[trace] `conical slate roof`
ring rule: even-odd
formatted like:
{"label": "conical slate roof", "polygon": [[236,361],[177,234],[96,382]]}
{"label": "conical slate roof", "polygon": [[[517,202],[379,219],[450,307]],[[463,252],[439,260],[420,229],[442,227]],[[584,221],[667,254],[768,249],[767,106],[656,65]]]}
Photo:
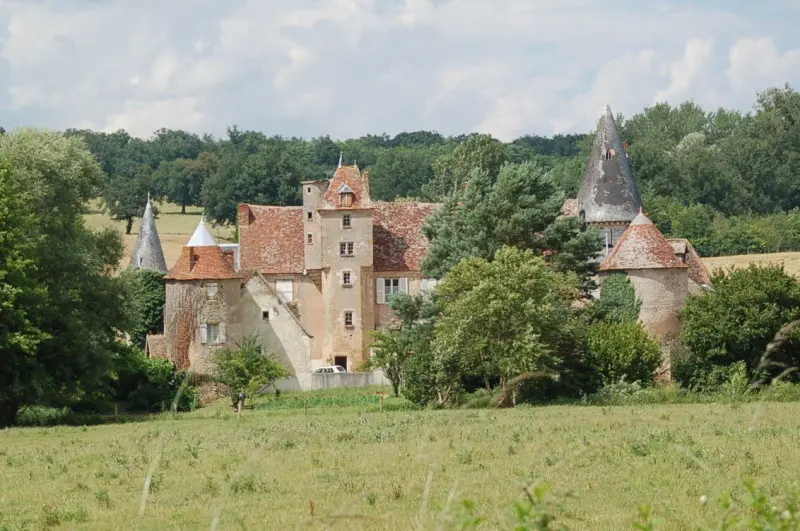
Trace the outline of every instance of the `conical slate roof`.
{"label": "conical slate roof", "polygon": [[201,219],[197,227],[186,246],[189,247],[217,246],[218,244],[211,234],[204,222],[204,218],[201,217]]}
{"label": "conical slate roof", "polygon": [[585,222],[631,221],[643,205],[618,129],[609,106],[607,104],[599,121],[596,135],[578,196],[579,208],[584,211]]}
{"label": "conical slate roof", "polygon": [[129,268],[136,269],[147,269],[157,271],[161,273],[167,273],[167,268],[163,252],[157,230],[154,216],[149,197],[148,197],[140,228],[134,248],[129,266]]}
{"label": "conical slate roof", "polygon": [[640,211],[620,238],[613,250],[601,263],[599,271],[642,269],[687,268],[688,266],[675,256],[675,251],[673,247],[648,217]]}

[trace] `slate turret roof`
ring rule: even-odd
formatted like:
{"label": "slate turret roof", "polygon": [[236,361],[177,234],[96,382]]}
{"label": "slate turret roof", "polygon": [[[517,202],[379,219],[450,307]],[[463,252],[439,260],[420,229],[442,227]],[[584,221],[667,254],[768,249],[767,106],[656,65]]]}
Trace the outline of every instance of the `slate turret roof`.
{"label": "slate turret roof", "polygon": [[598,123],[598,127],[587,166],[578,196],[579,209],[583,210],[586,223],[608,222],[627,222],[633,220],[643,205],[618,129],[610,108],[607,104]]}
{"label": "slate turret roof", "polygon": [[218,244],[211,234],[204,222],[204,218],[202,218],[186,246],[191,247],[213,246],[217,246]]}
{"label": "slate turret roof", "polygon": [[643,269],[687,268],[687,264],[682,262],[675,254],[675,250],[650,219],[640,211],[620,238],[613,250],[603,261],[600,266],[600,271]]}
{"label": "slate turret roof", "polygon": [[158,234],[150,200],[148,197],[140,228],[131,258],[129,268],[136,269],[147,269],[157,271],[161,273],[167,273],[167,268],[163,252]]}

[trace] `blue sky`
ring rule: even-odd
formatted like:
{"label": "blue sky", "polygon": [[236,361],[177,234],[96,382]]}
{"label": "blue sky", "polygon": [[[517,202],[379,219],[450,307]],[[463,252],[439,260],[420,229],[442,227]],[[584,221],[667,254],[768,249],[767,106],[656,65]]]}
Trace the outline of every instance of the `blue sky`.
{"label": "blue sky", "polygon": [[162,126],[220,135],[232,124],[276,134],[310,137],[327,134],[336,138],[424,129],[450,134],[479,131],[507,140],[525,134],[550,134],[589,131],[605,103],[628,116],[660,100],[676,104],[691,98],[711,110],[721,106],[750,110],[757,91],[789,82],[800,89],[800,0],[614,2],[587,0],[105,0],[0,0],[0,124],[8,130],[22,125],[51,128],[84,127],[111,131],[121,128],[145,138]]}

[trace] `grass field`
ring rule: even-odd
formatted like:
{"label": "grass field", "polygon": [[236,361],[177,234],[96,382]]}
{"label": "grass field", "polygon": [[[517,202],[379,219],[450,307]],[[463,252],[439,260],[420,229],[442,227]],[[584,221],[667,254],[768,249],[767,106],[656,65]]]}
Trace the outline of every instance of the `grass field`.
{"label": "grass field", "polygon": [[[658,529],[695,529],[718,522],[723,510],[714,502],[721,491],[743,494],[742,480],[755,477],[769,495],[782,495],[800,475],[800,430],[795,403],[727,405],[711,404],[622,407],[557,406],[504,410],[392,411],[379,411],[375,396],[346,399],[346,395],[317,396],[314,407],[277,408],[265,403],[236,417],[223,402],[192,413],[143,422],[86,427],[20,428],[0,431],[0,529],[37,529],[59,525],[65,529],[213,529],[212,521],[219,516],[218,529],[436,529],[447,514],[448,496],[454,509],[463,498],[474,500],[478,513],[489,519],[482,529],[512,529],[512,501],[521,499],[522,486],[539,480],[551,484],[546,500],[556,508],[557,520],[573,529],[632,529],[639,504],[650,503],[661,523]],[[150,466],[154,469],[146,502],[141,506],[143,488]],[[703,494],[710,500],[707,506],[698,501]]]}
{"label": "grass field", "polygon": [[[155,203],[159,212],[156,223],[167,265],[170,269],[179,258],[182,248],[196,228],[201,218],[202,208],[188,207],[185,215],[180,214],[180,207],[176,204],[166,203]],[[123,236],[126,248],[125,255],[122,262],[122,267],[127,267],[141,223],[141,218],[135,218],[131,235],[124,235],[125,221],[113,221],[106,215],[101,212],[97,205],[92,205],[90,212],[86,217],[87,223],[90,227],[95,228],[113,227],[118,229]],[[233,229],[229,227],[211,227],[211,223],[207,223],[215,238],[220,242],[232,241],[233,235]]]}

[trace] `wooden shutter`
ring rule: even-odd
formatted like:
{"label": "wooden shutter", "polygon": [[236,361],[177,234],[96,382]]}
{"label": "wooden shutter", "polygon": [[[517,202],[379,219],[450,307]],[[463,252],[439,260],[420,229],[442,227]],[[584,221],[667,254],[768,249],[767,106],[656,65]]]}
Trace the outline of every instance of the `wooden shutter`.
{"label": "wooden shutter", "polygon": [[207,341],[207,325],[205,324],[201,324],[199,328],[200,328],[201,343],[206,345]]}
{"label": "wooden shutter", "polygon": [[384,279],[379,277],[376,282],[376,296],[378,304],[385,304],[385,300]]}
{"label": "wooden shutter", "polygon": [[402,293],[408,293],[408,279],[406,278],[400,278],[399,281],[399,292]]}
{"label": "wooden shutter", "polygon": [[218,339],[219,343],[224,343],[227,341],[226,336],[226,325],[224,322],[220,322],[219,325],[219,334]]}

